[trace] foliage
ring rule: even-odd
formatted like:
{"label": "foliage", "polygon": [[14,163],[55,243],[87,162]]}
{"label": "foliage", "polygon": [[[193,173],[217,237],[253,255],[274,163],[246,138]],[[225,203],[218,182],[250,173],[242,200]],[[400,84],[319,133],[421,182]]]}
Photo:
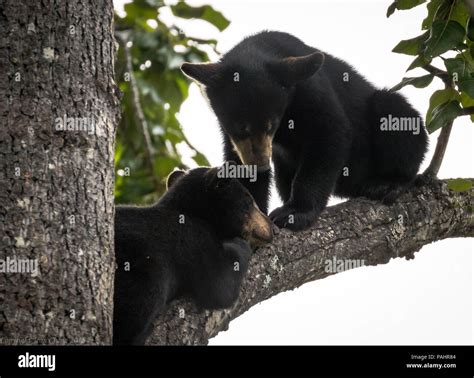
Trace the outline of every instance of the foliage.
{"label": "foliage", "polygon": [[[440,78],[445,84],[445,88],[434,92],[431,97],[426,117],[427,130],[431,132],[450,124],[459,116],[470,115],[474,122],[473,108],[474,104],[474,21],[470,16],[467,3],[463,0],[396,0],[389,7],[387,11],[387,18],[396,11],[410,9],[426,3],[428,13],[421,26],[423,33],[416,37],[408,40],[403,40],[394,47],[393,52],[415,56],[407,71],[420,67],[430,73],[419,77],[406,77],[391,90],[398,90],[407,85],[412,85],[418,88],[426,87],[431,83],[434,77]],[[445,65],[443,69],[437,67],[432,64],[434,60],[440,60]]]}
{"label": "foliage", "polygon": [[448,180],[448,188],[454,191],[460,192],[469,191],[472,187],[472,181],[468,179],[458,178],[454,179]]}
{"label": "foliage", "polygon": [[[216,41],[209,39],[203,40],[186,35],[175,25],[167,26],[161,19],[164,10],[170,11],[177,17],[188,19],[198,18],[212,24],[221,31],[229,25],[229,21],[219,12],[208,6],[192,7],[182,1],[174,5],[165,5],[162,0],[135,0],[125,5],[126,17],[115,16],[115,34],[119,47],[116,69],[118,85],[123,94],[122,103],[122,118],[117,132],[115,162],[117,175],[115,189],[116,203],[146,203],[155,200],[164,190],[166,177],[176,167],[185,168],[177,147],[181,143],[186,143],[195,153],[193,159],[199,165],[208,165],[207,159],[188,142],[176,117],[181,105],[188,96],[189,80],[180,72],[180,65],[185,61],[205,62],[209,59],[206,50],[215,49]],[[146,133],[148,132],[151,148],[147,150]],[[134,96],[134,83],[136,87],[138,96]],[[144,119],[140,119],[140,108]]]}

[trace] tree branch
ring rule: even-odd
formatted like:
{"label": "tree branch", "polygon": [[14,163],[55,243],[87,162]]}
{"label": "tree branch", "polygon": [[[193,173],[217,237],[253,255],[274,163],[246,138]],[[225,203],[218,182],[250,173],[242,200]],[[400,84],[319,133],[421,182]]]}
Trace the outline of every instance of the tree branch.
{"label": "tree branch", "polygon": [[154,159],[155,151],[152,144],[147,121],[140,103],[140,96],[138,86],[133,71],[132,57],[129,46],[127,45],[127,41],[122,41],[122,44],[126,58],[126,65],[129,76],[129,81],[132,92],[132,103],[137,124],[139,125],[145,144],[145,157],[155,189],[160,191],[161,184],[155,172],[154,163]]}
{"label": "tree branch", "polygon": [[452,85],[452,79],[449,74],[449,73],[438,68],[430,64],[425,64],[427,65],[422,66],[422,68],[441,79],[444,83],[446,87],[451,87]]}
{"label": "tree branch", "polygon": [[[431,178],[436,178],[438,174],[440,168],[446,151],[454,120],[450,120],[447,124],[443,126],[437,140],[436,148],[431,161],[427,169],[425,170],[424,175]],[[425,68],[424,69],[434,74],[442,79],[445,84],[445,89],[454,88],[454,83],[452,78],[447,72],[429,64],[422,67]]]}
{"label": "tree branch", "polygon": [[250,263],[247,278],[242,287],[239,299],[232,309],[226,310],[200,312],[190,303],[183,300],[175,301],[164,315],[157,319],[153,333],[147,344],[207,344],[208,340],[227,328],[230,321],[236,318],[253,306],[279,293],[296,288],[308,282],[324,278],[332,274],[325,269],[327,261],[335,259],[339,261],[363,261],[365,266],[389,263],[392,258],[403,257],[410,259],[425,245],[445,238],[474,236],[474,215],[472,208],[473,189],[467,192],[455,192],[448,189],[445,181],[434,181],[431,185],[412,189],[401,197],[394,205],[389,207],[380,203],[360,198],[326,208],[312,229],[296,233],[286,230],[281,230],[272,244],[256,251]]}
{"label": "tree branch", "polygon": [[451,121],[444,126],[443,126],[438,137],[436,147],[431,161],[427,169],[425,170],[424,175],[431,177],[437,177],[440,168],[447,148],[451,131],[452,131],[453,121]]}
{"label": "tree branch", "polygon": [[470,107],[463,108],[463,115],[473,115],[474,113],[474,106],[470,106]]}

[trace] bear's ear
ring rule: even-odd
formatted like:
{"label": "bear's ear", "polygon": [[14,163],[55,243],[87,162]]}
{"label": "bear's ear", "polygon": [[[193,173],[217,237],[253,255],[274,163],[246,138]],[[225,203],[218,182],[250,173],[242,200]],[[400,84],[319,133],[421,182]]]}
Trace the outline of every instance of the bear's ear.
{"label": "bear's ear", "polygon": [[219,63],[183,63],[181,66],[181,71],[186,75],[192,79],[206,86],[210,86],[216,83],[220,80],[221,76],[221,67]]}
{"label": "bear's ear", "polygon": [[171,186],[181,177],[185,174],[185,171],[179,170],[175,170],[169,174],[168,178],[167,179],[166,188],[168,191]]}
{"label": "bear's ear", "polygon": [[305,56],[293,57],[289,57],[267,63],[267,69],[279,83],[286,87],[294,85],[298,82],[309,78],[315,74],[323,65],[325,57],[323,53],[319,52],[315,52]]}

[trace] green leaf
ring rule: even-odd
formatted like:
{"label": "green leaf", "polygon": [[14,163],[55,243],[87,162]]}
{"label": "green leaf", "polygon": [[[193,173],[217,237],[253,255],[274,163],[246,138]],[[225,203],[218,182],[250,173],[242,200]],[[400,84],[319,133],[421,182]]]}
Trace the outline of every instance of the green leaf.
{"label": "green leaf", "polygon": [[[461,92],[460,96],[460,100],[463,108],[466,108],[474,106],[474,98],[470,96],[463,92]],[[472,122],[474,122],[474,114],[470,116]]]}
{"label": "green leaf", "polygon": [[457,73],[458,78],[466,76],[466,75],[469,76],[469,68],[464,60],[460,57],[455,57],[457,58],[449,58],[444,60],[445,66],[449,74],[452,76]]}
{"label": "green leaf", "polygon": [[389,90],[394,91],[396,91],[404,87],[404,86],[411,85],[415,86],[417,88],[423,88],[429,85],[432,81],[434,77],[434,75],[430,74],[419,77],[409,77],[403,78],[401,82]]}
{"label": "green leaf", "polygon": [[430,28],[440,8],[446,4],[444,0],[433,0],[428,2],[427,7],[428,13],[427,17],[423,20],[422,25],[422,29],[425,30]]}
{"label": "green leaf", "polygon": [[440,105],[433,109],[431,121],[427,126],[427,130],[431,133],[445,126],[459,116],[462,115],[462,110],[458,101],[450,101]]}
{"label": "green leaf", "polygon": [[449,73],[458,87],[460,91],[462,91],[469,95],[470,97],[474,98],[474,76],[468,61],[464,59],[466,55],[462,54],[458,54],[456,58],[445,59],[445,65]]}
{"label": "green leaf", "polygon": [[119,141],[116,142],[114,161],[114,165],[116,166],[118,165],[123,153],[124,149],[124,148],[123,144]]}
{"label": "green leaf", "polygon": [[470,17],[472,18],[469,19],[468,28],[467,36],[469,40],[474,41],[474,18]]}
{"label": "green leaf", "polygon": [[160,156],[154,159],[154,169],[156,173],[160,177],[164,178],[168,176],[175,168],[180,166],[181,164],[176,158],[169,156]]}
{"label": "green leaf", "polygon": [[470,78],[470,72],[469,67],[466,61],[462,58],[462,54],[457,56],[459,57],[446,59],[444,61],[447,71],[453,80],[454,83],[460,87],[465,79],[467,82]]}
{"label": "green leaf", "polygon": [[426,60],[423,56],[419,55],[421,56],[416,57],[414,61],[410,64],[406,71],[408,71],[418,67],[422,67],[430,63],[432,61]]}
{"label": "green leaf", "polygon": [[430,36],[424,45],[424,55],[426,59],[431,59],[459,46],[464,41],[465,31],[463,27],[457,22],[451,20],[447,22],[443,21],[435,21],[430,30]]}
{"label": "green leaf", "polygon": [[397,0],[396,3],[397,9],[401,10],[405,10],[413,8],[426,2],[426,0]]}
{"label": "green leaf", "polygon": [[221,12],[217,11],[210,6],[206,5],[198,7],[193,7],[181,1],[171,7],[172,12],[175,16],[187,19],[197,18],[202,19],[210,23],[216,27],[221,31],[227,28],[230,22],[227,18],[225,18]]}
{"label": "green leaf", "polygon": [[389,17],[398,9],[399,10],[407,10],[415,7],[426,2],[426,0],[396,0],[388,7],[387,11],[386,16]]}
{"label": "green leaf", "polygon": [[422,45],[427,39],[430,33],[426,32],[425,33],[417,37],[399,42],[393,49],[392,52],[399,53],[408,55],[412,55],[417,56],[422,50]]}
{"label": "green leaf", "polygon": [[[474,58],[468,49],[455,56],[458,58],[459,57],[463,59],[467,64],[469,70],[472,74],[474,71]],[[474,47],[474,44],[472,44],[471,48]]]}
{"label": "green leaf", "polygon": [[455,0],[454,6],[451,12],[450,11],[450,15],[449,19],[458,22],[465,30],[470,19],[469,15],[468,10],[464,1],[465,0]]}
{"label": "green leaf", "polygon": [[458,100],[459,96],[458,92],[452,88],[445,88],[447,89],[439,90],[435,91],[431,96],[428,110],[426,116],[426,124],[429,124],[431,122],[432,114],[433,110],[438,106],[444,103],[446,103],[452,100]]}
{"label": "green leaf", "polygon": [[395,0],[387,9],[386,17],[388,18],[389,17],[394,13],[397,8],[397,3]]}
{"label": "green leaf", "polygon": [[469,191],[472,188],[473,184],[471,180],[463,179],[464,178],[460,178],[456,179],[452,179],[448,180],[448,185],[447,183],[448,188],[454,191],[459,192]]}
{"label": "green leaf", "polygon": [[465,93],[472,98],[474,98],[474,78],[467,78],[469,79],[464,79],[461,81],[459,81],[458,86],[460,90],[461,91]]}
{"label": "green leaf", "polygon": [[193,155],[193,160],[200,166],[210,166],[210,164],[206,157],[201,153],[196,151],[196,153],[194,157]]}
{"label": "green leaf", "polygon": [[124,5],[124,9],[127,15],[127,18],[135,21],[140,20],[156,19],[158,13],[156,8],[152,7],[148,5],[140,5],[136,3],[132,2]]}

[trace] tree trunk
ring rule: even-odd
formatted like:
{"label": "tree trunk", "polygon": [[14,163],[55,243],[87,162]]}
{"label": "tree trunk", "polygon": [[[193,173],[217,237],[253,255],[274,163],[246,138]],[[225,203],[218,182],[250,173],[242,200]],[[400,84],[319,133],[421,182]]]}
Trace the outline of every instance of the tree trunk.
{"label": "tree trunk", "polygon": [[115,46],[113,36],[113,0],[60,1],[46,0],[0,0],[0,299],[0,344],[107,344],[111,342],[112,332],[114,255],[113,242],[113,221],[114,205],[113,188],[114,136],[119,114],[114,77]]}
{"label": "tree trunk", "polygon": [[429,243],[446,238],[474,236],[473,189],[465,192],[453,192],[447,188],[446,182],[434,182],[430,186],[414,188],[389,207],[377,202],[364,199],[356,199],[325,209],[312,229],[296,233],[282,229],[271,244],[258,250],[253,257],[238,300],[232,308],[227,310],[199,312],[192,304],[183,300],[176,301],[165,314],[156,320],[154,331],[147,344],[207,344],[208,340],[227,328],[229,323],[253,306],[281,292],[294,289],[307,282],[318,280],[351,268],[388,263],[393,258],[414,258],[414,253]]}

